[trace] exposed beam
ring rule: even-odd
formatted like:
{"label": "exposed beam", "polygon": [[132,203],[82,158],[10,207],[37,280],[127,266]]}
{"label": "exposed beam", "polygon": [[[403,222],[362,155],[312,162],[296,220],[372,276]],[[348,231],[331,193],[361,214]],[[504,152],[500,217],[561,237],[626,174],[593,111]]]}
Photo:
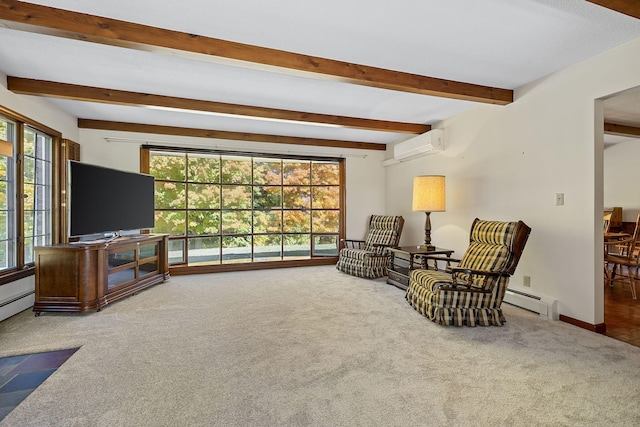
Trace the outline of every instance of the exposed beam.
{"label": "exposed beam", "polygon": [[604,133],[622,136],[640,137],[640,127],[636,127],[627,125],[623,125],[604,122]]}
{"label": "exposed beam", "polygon": [[97,120],[85,119],[78,119],[78,128],[131,132],[192,137],[218,139],[285,144],[326,147],[333,147],[351,149],[359,149],[381,151],[386,150],[386,144],[362,142],[297,137],[274,135],[224,131],[156,125],[143,124]]}
{"label": "exposed beam", "polygon": [[4,26],[13,29],[145,51],[157,52],[194,59],[245,66],[261,68],[288,74],[307,75],[372,87],[464,100],[503,105],[513,102],[513,90],[471,84],[316,57],[218,39],[81,13],[13,0],[0,0],[0,21]]}
{"label": "exposed beam", "polygon": [[430,130],[430,125],[357,118],[259,107],[183,98],[77,85],[7,76],[7,88],[14,93],[38,96],[42,96],[81,101],[132,106],[152,106],[185,111],[193,111],[271,120],[309,123],[367,130],[417,134],[421,134]]}
{"label": "exposed beam", "polygon": [[637,0],[587,0],[587,1],[618,12],[635,18],[640,19],[640,2]]}

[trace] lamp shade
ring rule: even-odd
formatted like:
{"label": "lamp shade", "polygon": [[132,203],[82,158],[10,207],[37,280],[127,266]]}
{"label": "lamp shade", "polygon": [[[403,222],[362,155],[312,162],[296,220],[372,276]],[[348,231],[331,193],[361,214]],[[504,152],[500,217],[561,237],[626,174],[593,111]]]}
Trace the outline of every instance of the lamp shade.
{"label": "lamp shade", "polygon": [[445,176],[435,175],[430,176],[419,176],[414,178],[413,187],[413,211],[425,211],[431,212],[446,211],[445,189]]}

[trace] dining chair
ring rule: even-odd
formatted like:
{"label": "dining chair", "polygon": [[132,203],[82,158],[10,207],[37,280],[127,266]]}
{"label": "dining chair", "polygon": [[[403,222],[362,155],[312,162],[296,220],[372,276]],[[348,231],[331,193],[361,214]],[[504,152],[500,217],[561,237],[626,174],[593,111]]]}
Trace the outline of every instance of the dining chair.
{"label": "dining chair", "polygon": [[[605,242],[605,247],[614,245],[621,250],[617,253],[605,249],[604,261],[605,265],[605,283],[611,286],[617,281],[626,283],[630,286],[632,297],[635,301],[637,297],[635,282],[640,279],[638,276],[638,270],[640,266],[639,257],[640,251],[636,248],[640,242],[640,215],[638,215],[633,233],[630,238],[611,242]],[[626,273],[622,270],[626,270]]]}
{"label": "dining chair", "polygon": [[604,233],[608,233],[610,231],[611,219],[612,214],[610,213],[606,213],[604,216],[604,220],[603,229]]}

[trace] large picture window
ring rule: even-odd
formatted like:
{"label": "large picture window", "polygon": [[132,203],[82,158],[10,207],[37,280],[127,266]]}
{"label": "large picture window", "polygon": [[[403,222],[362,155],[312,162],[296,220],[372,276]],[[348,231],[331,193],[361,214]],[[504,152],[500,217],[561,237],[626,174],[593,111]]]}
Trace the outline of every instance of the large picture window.
{"label": "large picture window", "polygon": [[182,152],[148,148],[149,173],[155,177],[155,232],[170,234],[169,258],[172,265],[196,266],[298,260],[337,256],[341,232],[343,190],[342,183],[342,159],[279,158],[262,155],[244,155],[208,152]]}

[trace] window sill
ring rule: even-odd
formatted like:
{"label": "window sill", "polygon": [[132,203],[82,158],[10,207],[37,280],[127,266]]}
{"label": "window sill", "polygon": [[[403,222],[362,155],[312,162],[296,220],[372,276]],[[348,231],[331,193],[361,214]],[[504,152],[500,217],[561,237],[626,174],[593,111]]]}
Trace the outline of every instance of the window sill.
{"label": "window sill", "polygon": [[26,268],[21,270],[15,269],[0,273],[0,286],[22,279],[31,276],[35,274],[35,266],[30,266]]}
{"label": "window sill", "polygon": [[333,257],[321,257],[303,260],[278,261],[268,262],[239,263],[225,264],[218,264],[194,266],[170,266],[170,274],[175,276],[189,274],[216,273],[237,271],[258,270],[278,268],[285,268],[311,266],[326,265],[335,265],[338,260],[338,256]]}

